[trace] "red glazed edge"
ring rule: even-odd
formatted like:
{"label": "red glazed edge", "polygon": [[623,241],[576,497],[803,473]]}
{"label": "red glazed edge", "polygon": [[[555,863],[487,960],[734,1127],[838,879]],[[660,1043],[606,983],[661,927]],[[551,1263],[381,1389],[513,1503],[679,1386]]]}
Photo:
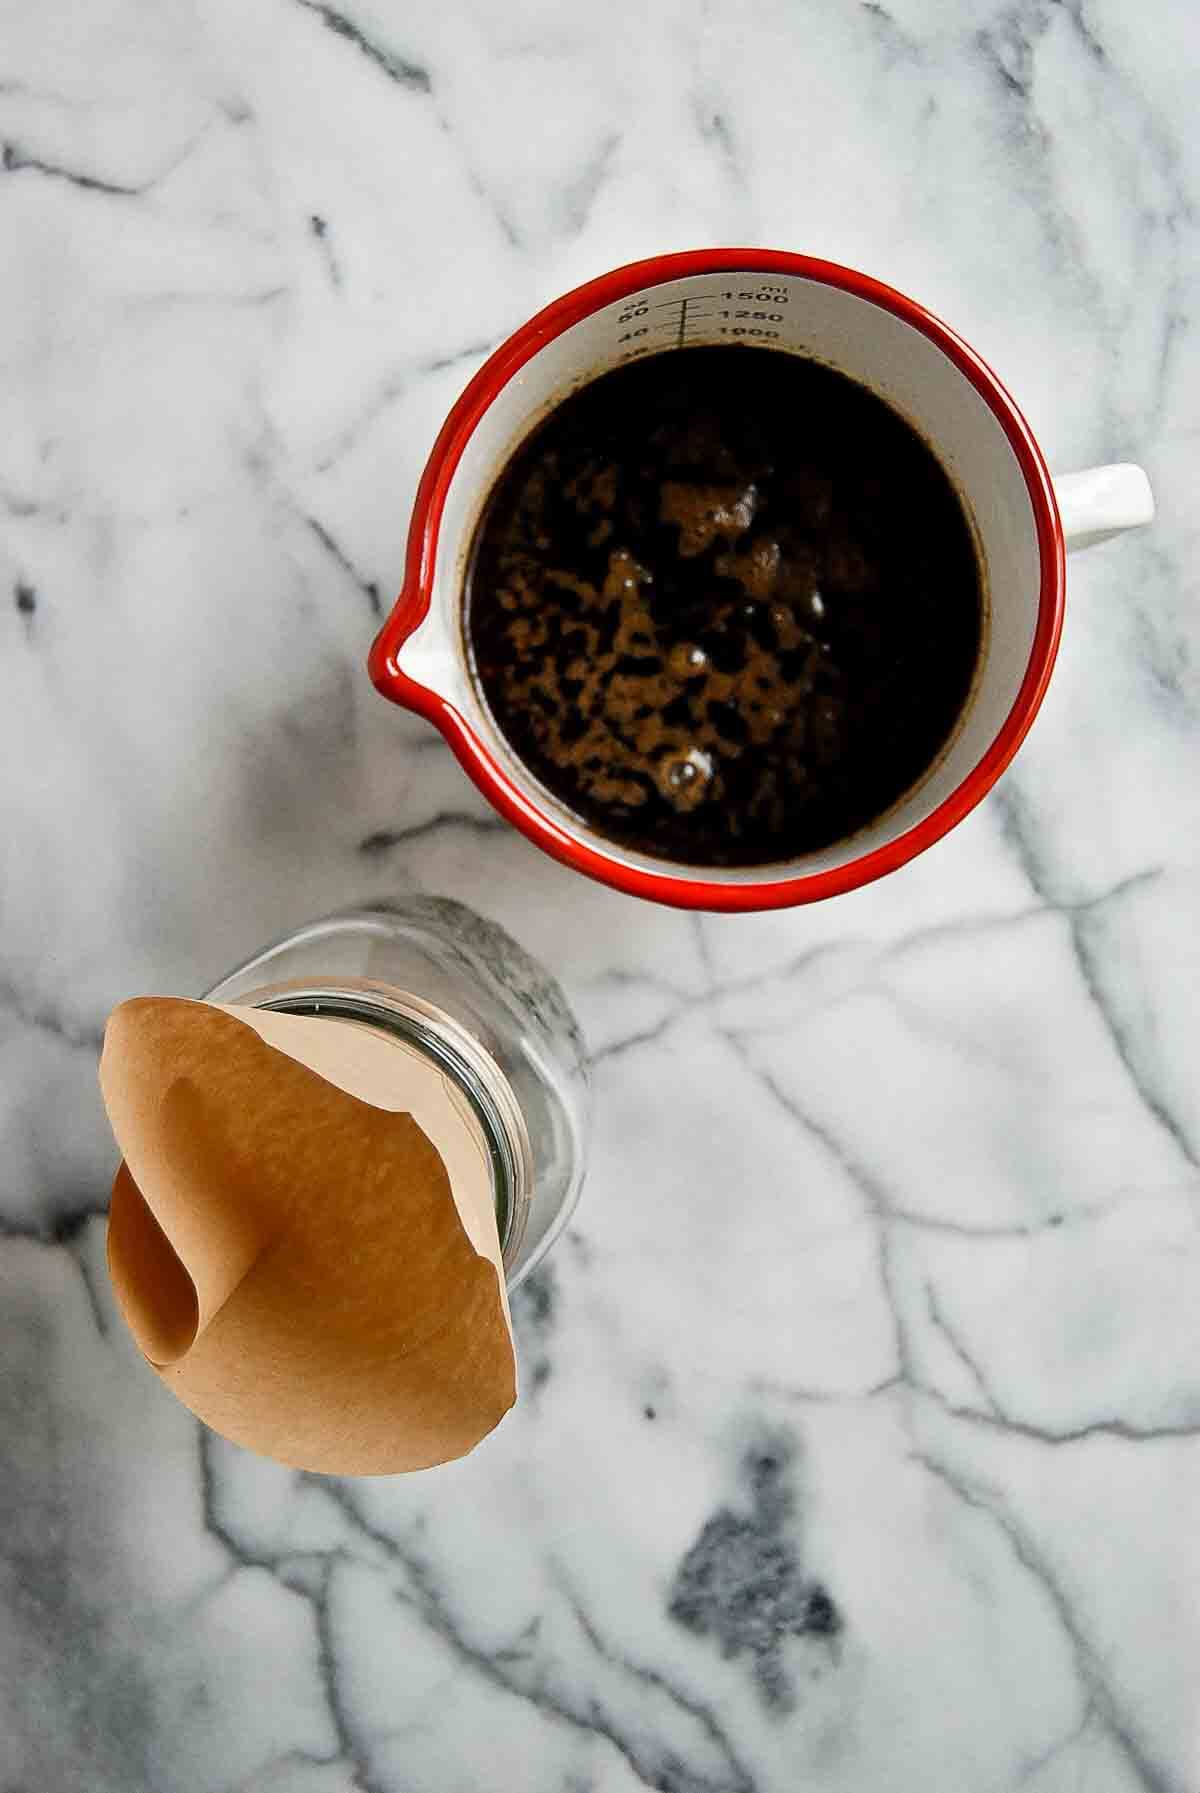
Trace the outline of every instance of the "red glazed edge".
{"label": "red glazed edge", "polygon": [[[445,420],[417,488],[407,545],[404,588],[369,652],[369,674],[381,694],[428,719],[440,730],[467,773],[496,809],[539,847],[566,865],[632,895],[684,908],[741,913],[797,905],[847,892],[891,872],[934,844],[979,803],[1013,758],[1033,722],[1048,685],[1062,631],[1065,581],[1064,538],[1049,471],[1019,408],[988,366],[955,332],[913,300],[869,276],[834,263],[783,251],[729,248],[674,253],[627,264],[575,289],[547,306],[500,346],[471,380]],[[571,837],[513,783],[449,701],[403,674],[395,660],[400,646],[428,612],[441,518],[450,481],[470,435],[488,406],[508,381],[540,348],[590,313],[651,284],[710,272],[790,274],[828,284],[888,310],[929,337],[974,385],[1001,425],[1022,470],[1034,513],[1041,571],[1038,620],[1027,668],[1015,702],[991,746],[959,786],[930,815],[894,840],[837,868],[734,885],[680,878],[671,871],[626,865]]]}

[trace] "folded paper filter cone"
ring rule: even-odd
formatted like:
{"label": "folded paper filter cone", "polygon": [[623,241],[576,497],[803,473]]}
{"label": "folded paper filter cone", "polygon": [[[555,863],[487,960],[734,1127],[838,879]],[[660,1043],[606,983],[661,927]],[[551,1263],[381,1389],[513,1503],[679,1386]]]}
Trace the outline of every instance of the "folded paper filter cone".
{"label": "folded paper filter cone", "polygon": [[149,997],[124,1003],[109,1017],[100,1069],[102,1092],[123,1159],[114,1185],[109,1226],[109,1266],[117,1297],[134,1337],[159,1376],[194,1413],[227,1438],[293,1466],[336,1474],[378,1474],[423,1468],[463,1455],[495,1426],[516,1399],[515,1361],[485,1142],[461,1095],[428,1060],[403,1042],[357,1023]]}

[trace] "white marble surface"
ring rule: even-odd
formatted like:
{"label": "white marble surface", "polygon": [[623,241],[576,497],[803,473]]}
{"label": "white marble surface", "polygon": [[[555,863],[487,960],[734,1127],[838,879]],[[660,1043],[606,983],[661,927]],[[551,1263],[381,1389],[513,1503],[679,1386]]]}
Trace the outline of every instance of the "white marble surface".
{"label": "white marble surface", "polygon": [[[899,0],[662,4],[360,0],[11,0],[0,17],[0,749],[0,1490],[0,1785],[6,1793],[629,1793],[866,1793],[1193,1793],[1200,1785],[1200,1162],[1196,510],[1200,20],[1188,0]],[[968,335],[1016,392],[1056,467],[1142,459],[1161,503],[1156,529],[1072,562],[1069,625],[1052,693],[1013,774],[949,840],[899,875],[833,905],[762,918],[689,920],[578,882],[493,821],[434,735],[372,694],[361,661],[399,572],[410,493],[439,419],[481,356],[543,300],[610,265],[654,250],[732,240],[800,248],[861,266],[914,292]],[[112,1159],[93,1078],[105,1010],[135,990],[191,991],[295,921],[414,885],[460,897],[502,921],[564,976],[598,1054],[595,1162],[575,1228],[517,1307],[526,1391],[518,1410],[471,1460],[423,1478],[343,1485],[286,1473],[211,1440],[159,1389],[116,1322],[103,1268],[103,1211]]]}

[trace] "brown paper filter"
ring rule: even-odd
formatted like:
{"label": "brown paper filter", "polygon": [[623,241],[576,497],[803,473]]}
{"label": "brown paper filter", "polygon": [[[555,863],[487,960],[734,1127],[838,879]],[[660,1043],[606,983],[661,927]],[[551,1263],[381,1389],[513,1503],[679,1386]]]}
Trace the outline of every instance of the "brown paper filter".
{"label": "brown paper filter", "polygon": [[[136,1340],[164,1382],[205,1422],[240,1444],[297,1467],[337,1474],[374,1474],[424,1468],[464,1454],[499,1422],[516,1397],[516,1371],[491,1189],[481,1138],[452,1085],[403,1044],[359,1025],[149,997],[124,1003],[110,1016],[100,1068],[102,1092],[124,1160],[114,1185],[109,1226],[109,1265],[117,1297]],[[407,1095],[429,1130],[395,1107]]]}

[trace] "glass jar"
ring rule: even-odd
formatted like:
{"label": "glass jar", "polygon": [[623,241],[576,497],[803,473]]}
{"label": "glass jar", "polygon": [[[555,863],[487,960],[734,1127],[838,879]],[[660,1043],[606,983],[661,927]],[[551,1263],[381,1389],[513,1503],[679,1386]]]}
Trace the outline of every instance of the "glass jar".
{"label": "glass jar", "polygon": [[539,1262],[572,1215],[582,1183],[589,1102],[586,1062],[579,1029],[558,984],[502,928],[449,899],[417,895],[392,903],[347,911],[309,924],[255,955],[206,992],[206,999],[376,1026],[431,1060],[463,1097],[481,1132],[490,1164],[507,1286],[512,1291]]}

